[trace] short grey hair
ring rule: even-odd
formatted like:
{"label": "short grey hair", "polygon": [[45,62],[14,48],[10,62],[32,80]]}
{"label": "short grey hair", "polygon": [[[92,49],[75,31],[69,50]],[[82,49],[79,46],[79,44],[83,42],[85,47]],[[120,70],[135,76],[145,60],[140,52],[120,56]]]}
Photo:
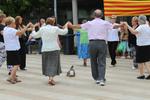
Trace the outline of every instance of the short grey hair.
{"label": "short grey hair", "polygon": [[103,17],[103,13],[100,9],[96,9],[94,12],[94,16],[97,18],[102,18]]}
{"label": "short grey hair", "polygon": [[139,24],[146,24],[147,18],[145,15],[140,15],[138,18]]}

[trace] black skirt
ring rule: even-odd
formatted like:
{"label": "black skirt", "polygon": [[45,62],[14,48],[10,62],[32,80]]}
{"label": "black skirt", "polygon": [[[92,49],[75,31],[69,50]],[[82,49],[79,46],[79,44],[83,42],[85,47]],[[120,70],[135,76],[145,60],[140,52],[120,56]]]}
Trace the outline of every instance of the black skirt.
{"label": "black skirt", "polygon": [[136,62],[138,63],[142,63],[150,61],[150,45],[146,46],[137,46],[136,49]]}
{"label": "black skirt", "polygon": [[19,51],[7,51],[7,65],[20,65],[20,60]]}

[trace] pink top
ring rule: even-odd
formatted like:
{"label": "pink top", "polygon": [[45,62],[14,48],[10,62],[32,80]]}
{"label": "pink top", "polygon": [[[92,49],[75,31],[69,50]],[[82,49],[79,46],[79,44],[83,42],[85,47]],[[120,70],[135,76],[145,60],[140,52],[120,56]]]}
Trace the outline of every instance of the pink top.
{"label": "pink top", "polygon": [[88,23],[81,24],[81,28],[82,28],[88,31],[88,34],[89,40],[93,40],[98,39],[103,40],[107,40],[107,36],[108,30],[113,28],[112,24],[110,22],[103,20],[99,18],[95,18],[94,20],[90,21],[86,22]]}

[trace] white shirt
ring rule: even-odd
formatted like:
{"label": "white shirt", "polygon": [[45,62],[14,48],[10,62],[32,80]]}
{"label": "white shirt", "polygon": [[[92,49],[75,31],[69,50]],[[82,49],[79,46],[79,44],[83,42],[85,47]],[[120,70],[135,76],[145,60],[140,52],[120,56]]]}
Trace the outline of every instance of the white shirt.
{"label": "white shirt", "polygon": [[20,49],[19,36],[16,35],[17,30],[13,28],[9,27],[5,27],[3,32],[5,33],[3,35],[4,39],[5,49],[8,51],[12,51],[19,50]]}
{"label": "white shirt", "polygon": [[57,39],[58,39],[58,35],[64,35],[68,33],[68,29],[67,28],[63,29],[61,29],[56,26],[47,25],[42,27],[41,27],[39,31],[38,32],[34,32],[30,35],[35,38],[40,38],[41,36],[42,40],[42,52],[51,51],[60,50],[60,49]]}
{"label": "white shirt", "polygon": [[139,34],[136,35],[137,39],[137,45],[139,46],[143,46],[150,45],[150,26],[146,24],[142,24],[144,25],[141,25],[135,30],[138,31]]}
{"label": "white shirt", "polygon": [[[119,41],[119,36],[118,35],[119,29],[109,29],[108,32],[107,37],[107,41],[111,41],[109,42],[115,41]],[[113,23],[112,25],[114,25]]]}

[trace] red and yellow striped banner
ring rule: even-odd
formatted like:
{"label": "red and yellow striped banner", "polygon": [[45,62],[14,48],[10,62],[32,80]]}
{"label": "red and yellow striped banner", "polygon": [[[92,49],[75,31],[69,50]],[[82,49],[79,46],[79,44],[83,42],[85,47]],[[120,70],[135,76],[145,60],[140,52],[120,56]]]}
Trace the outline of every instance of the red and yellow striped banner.
{"label": "red and yellow striped banner", "polygon": [[118,16],[134,16],[142,14],[146,15],[150,15],[150,0],[104,0],[104,6],[105,16],[117,15]]}

